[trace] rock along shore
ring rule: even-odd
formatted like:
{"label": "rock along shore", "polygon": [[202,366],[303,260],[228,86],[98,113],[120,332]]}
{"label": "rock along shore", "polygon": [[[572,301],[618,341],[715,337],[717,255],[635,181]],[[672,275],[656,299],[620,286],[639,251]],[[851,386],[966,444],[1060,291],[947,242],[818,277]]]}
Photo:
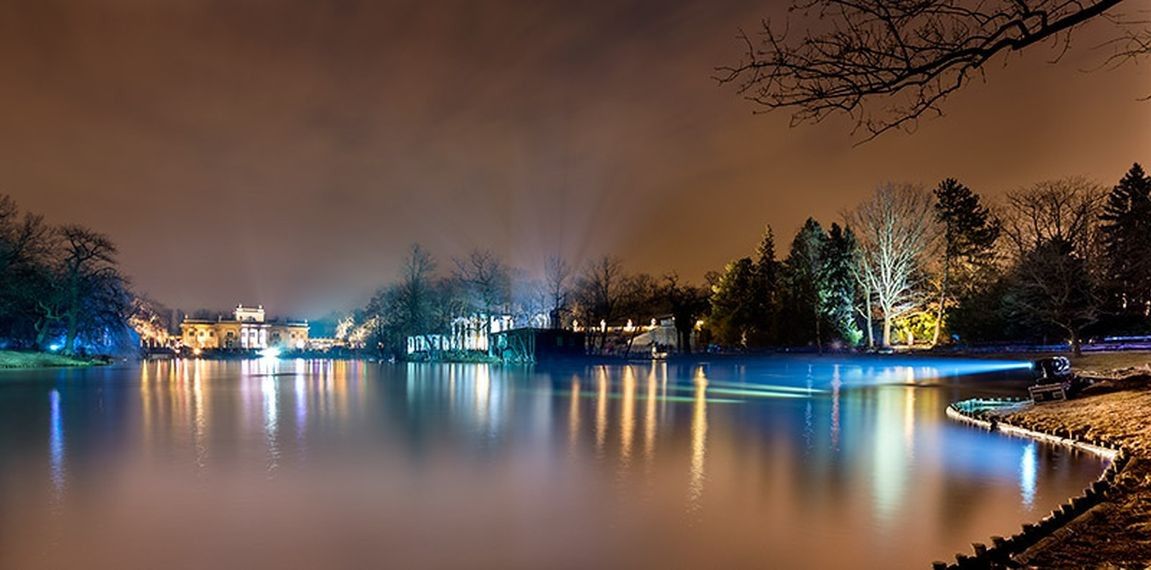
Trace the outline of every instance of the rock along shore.
{"label": "rock along shore", "polygon": [[955,563],[941,567],[978,568],[1147,568],[1151,561],[1151,374],[1142,372],[1116,373],[1100,379],[1077,399],[1034,406],[1031,402],[969,401],[953,404],[948,411],[949,416],[981,426],[1057,444],[1068,445],[1109,458],[1111,463],[1104,475],[1079,496],[1072,498],[1040,521],[1024,523],[1020,533],[1008,538],[993,537],[990,545],[975,544],[973,554],[959,554]]}

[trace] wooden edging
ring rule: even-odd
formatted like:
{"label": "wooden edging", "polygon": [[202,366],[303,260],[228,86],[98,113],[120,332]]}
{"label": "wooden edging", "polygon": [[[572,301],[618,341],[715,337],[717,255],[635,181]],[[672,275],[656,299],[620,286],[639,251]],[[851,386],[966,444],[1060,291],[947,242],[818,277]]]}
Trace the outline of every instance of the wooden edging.
{"label": "wooden edging", "polygon": [[935,570],[1003,567],[1010,563],[1012,557],[1021,553],[1102,501],[1113,492],[1115,480],[1128,463],[1130,456],[1126,450],[1105,438],[1088,440],[1080,434],[1065,432],[1061,434],[1033,430],[983,417],[987,410],[974,412],[963,410],[964,404],[983,402],[1002,405],[1025,400],[997,399],[979,399],[952,403],[946,411],[949,418],[985,429],[1010,435],[1028,438],[1049,444],[1066,446],[1100,456],[1110,462],[1102,475],[1079,495],[1071,498],[1057,507],[1048,515],[1037,522],[1023,524],[1020,532],[1008,537],[992,536],[989,545],[985,543],[973,543],[973,554],[958,553],[954,563],[935,561],[932,565]]}

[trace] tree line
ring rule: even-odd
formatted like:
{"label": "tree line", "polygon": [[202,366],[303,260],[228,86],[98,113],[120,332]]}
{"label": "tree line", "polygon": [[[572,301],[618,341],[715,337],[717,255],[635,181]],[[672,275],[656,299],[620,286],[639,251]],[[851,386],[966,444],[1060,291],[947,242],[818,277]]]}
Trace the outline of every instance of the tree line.
{"label": "tree line", "polygon": [[127,323],[136,304],[126,278],[119,268],[117,246],[105,235],[80,225],[51,225],[40,215],[22,211],[10,196],[0,194],[0,341],[8,348],[54,350],[69,354],[96,353],[109,354],[134,344]]}
{"label": "tree line", "polygon": [[678,348],[690,352],[691,327],[708,308],[707,289],[685,283],[674,273],[656,277],[646,273],[630,273],[619,258],[604,255],[577,268],[561,257],[548,258],[538,276],[510,265],[490,250],[476,249],[444,265],[419,243],[411,246],[395,279],[379,289],[366,305],[344,321],[339,334],[398,357],[405,356],[407,338],[451,335],[453,320],[472,319],[482,333],[490,333],[494,323],[504,318],[507,327],[578,328],[589,333],[589,345],[593,351],[607,351],[618,335],[608,335],[607,326],[633,322],[631,341],[642,325],[657,317],[676,315]]}
{"label": "tree line", "polygon": [[955,179],[944,180],[931,190],[912,184],[883,184],[866,200],[825,231],[818,221],[809,218],[796,234],[784,259],[776,260],[773,233],[768,228],[754,256],[737,259],[709,279],[712,284],[710,326],[716,340],[722,345],[747,349],[780,346],[831,347],[962,344],[1000,342],[1067,343],[1076,354],[1087,337],[1150,334],[1151,322],[1151,179],[1137,163],[1109,191],[1081,176],[1041,182],[1011,192],[993,204]]}
{"label": "tree line", "polygon": [[478,249],[443,265],[422,246],[412,245],[397,279],[382,288],[342,328],[368,345],[402,356],[407,337],[450,334],[453,320],[471,316],[486,330],[500,317],[511,327],[575,327],[587,332],[590,351],[629,354],[632,339],[652,320],[673,318],[677,350],[689,352],[694,344],[720,349],[747,350],[803,347],[814,351],[977,343],[1067,343],[1077,353],[1086,337],[1151,334],[1151,179],[1137,163],[1109,190],[1081,176],[1041,182],[1009,192],[994,203],[955,179],[945,179],[932,188],[912,184],[882,183],[868,198],[827,226],[812,218],[805,221],[779,256],[773,230],[768,226],[753,254],[730,261],[721,271],[708,273],[702,285],[689,284],[674,273],[658,276],[628,271],[620,259],[608,255],[574,267],[561,257],[549,258],[538,275],[510,266],[493,251]]}

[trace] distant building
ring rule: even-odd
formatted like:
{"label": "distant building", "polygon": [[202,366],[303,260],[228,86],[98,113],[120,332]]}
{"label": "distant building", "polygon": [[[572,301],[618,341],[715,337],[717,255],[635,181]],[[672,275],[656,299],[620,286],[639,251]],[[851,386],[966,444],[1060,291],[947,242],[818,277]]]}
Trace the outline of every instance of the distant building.
{"label": "distant building", "polygon": [[477,315],[467,317],[458,317],[452,320],[449,334],[437,334],[415,335],[407,337],[406,354],[447,351],[472,351],[487,352],[489,348],[491,335],[512,329],[514,322],[512,315],[491,315],[485,327],[484,317]]}
{"label": "distant building", "polygon": [[195,319],[185,318],[181,324],[181,341],[185,347],[195,350],[234,349],[250,349],[255,350],[273,347],[287,349],[302,349],[308,346],[309,338],[309,326],[307,321],[267,321],[265,315],[265,311],[262,305],[254,308],[240,305],[234,310],[232,319],[219,318],[215,320]]}
{"label": "distant building", "polygon": [[586,353],[586,333],[560,329],[518,328],[498,332],[491,335],[493,352],[503,360],[509,362],[538,362],[557,359],[583,357]]}

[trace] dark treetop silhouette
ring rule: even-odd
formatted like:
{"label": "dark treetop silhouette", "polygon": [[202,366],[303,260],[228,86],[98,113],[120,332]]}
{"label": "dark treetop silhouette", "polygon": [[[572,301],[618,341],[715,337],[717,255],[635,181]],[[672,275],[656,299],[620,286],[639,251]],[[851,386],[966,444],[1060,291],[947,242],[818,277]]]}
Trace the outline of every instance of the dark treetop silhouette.
{"label": "dark treetop silhouette", "polygon": [[744,59],[735,64],[716,68],[718,81],[737,85],[739,93],[765,109],[790,109],[794,123],[817,122],[838,111],[852,116],[867,141],[891,129],[912,127],[926,113],[941,113],[940,103],[975,77],[981,77],[986,65],[1002,55],[1049,41],[1065,52],[1078,26],[1101,17],[1117,25],[1117,35],[1108,45],[1114,50],[1107,63],[1119,63],[1151,52],[1151,31],[1144,21],[1124,18],[1115,11],[1123,0],[1078,1],[1074,0],[976,1],[960,0],[800,0],[790,11],[802,17],[778,27],[765,19],[756,35],[738,34],[746,46]]}

